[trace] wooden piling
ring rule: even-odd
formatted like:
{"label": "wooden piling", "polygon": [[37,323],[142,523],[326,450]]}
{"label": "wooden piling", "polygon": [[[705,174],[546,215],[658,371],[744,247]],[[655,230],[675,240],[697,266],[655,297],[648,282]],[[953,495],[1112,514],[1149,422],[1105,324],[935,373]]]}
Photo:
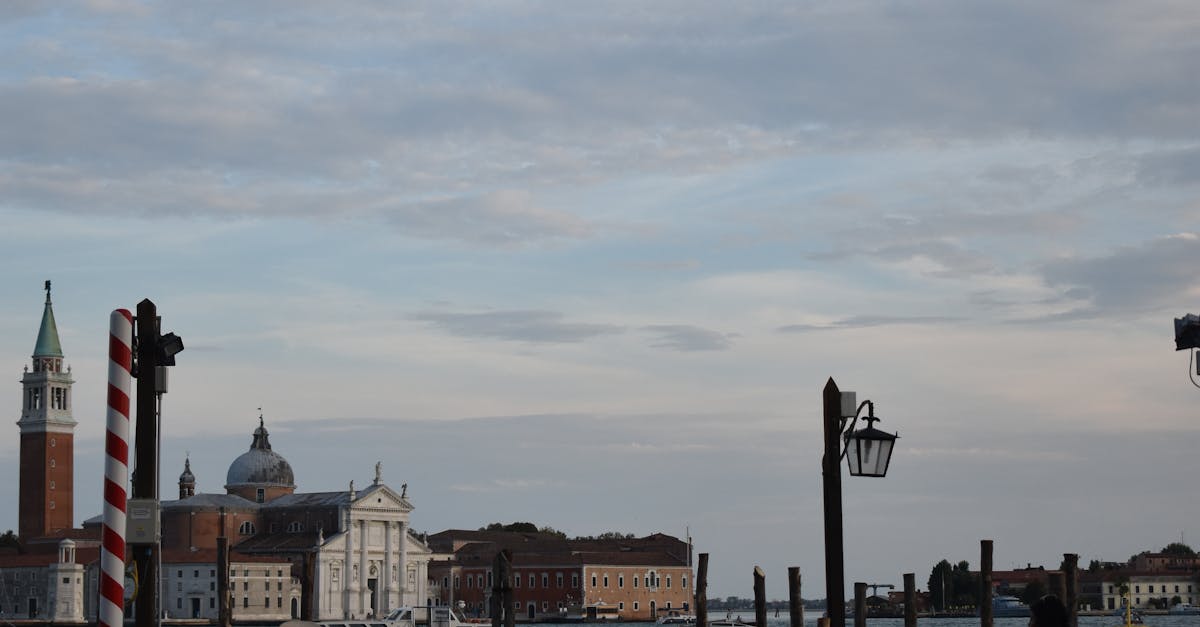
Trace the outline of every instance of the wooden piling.
{"label": "wooden piling", "polygon": [[1078,627],[1078,554],[1066,553],[1064,556],[1064,571],[1065,595],[1063,600],[1068,613],[1068,627]]}
{"label": "wooden piling", "polygon": [[753,573],[754,604],[756,621],[756,625],[760,627],[766,627],[767,618],[765,584],[765,572],[759,567],[755,565]]}
{"label": "wooden piling", "polygon": [[707,599],[706,595],[707,583],[707,574],[709,557],[709,553],[700,553],[697,569],[695,587],[695,611],[697,627],[707,627]]}
{"label": "wooden piling", "polygon": [[489,606],[491,613],[492,627],[515,627],[515,611],[513,607],[513,594],[511,553],[507,550],[499,551],[493,561],[493,581],[492,594]]}
{"label": "wooden piling", "polygon": [[915,573],[906,573],[903,575],[904,587],[904,595],[905,611],[904,613],[905,627],[917,627],[917,602],[915,580]]}
{"label": "wooden piling", "polygon": [[994,622],[993,609],[993,580],[992,576],[993,560],[993,540],[981,540],[980,594],[979,599],[979,611],[981,627],[993,627]]}
{"label": "wooden piling", "polygon": [[[222,627],[231,627],[231,603],[230,566],[228,552],[228,541],[222,528],[222,534],[217,537],[217,553],[216,557],[217,565],[217,574],[218,624]],[[221,518],[224,519],[224,512],[222,507]]]}
{"label": "wooden piling", "polygon": [[855,627],[866,627],[866,594],[867,584],[864,582],[854,582],[854,623]]}
{"label": "wooden piling", "polygon": [[789,601],[790,621],[791,627],[804,627],[804,610],[801,592],[801,576],[799,567],[788,567],[788,574]]}

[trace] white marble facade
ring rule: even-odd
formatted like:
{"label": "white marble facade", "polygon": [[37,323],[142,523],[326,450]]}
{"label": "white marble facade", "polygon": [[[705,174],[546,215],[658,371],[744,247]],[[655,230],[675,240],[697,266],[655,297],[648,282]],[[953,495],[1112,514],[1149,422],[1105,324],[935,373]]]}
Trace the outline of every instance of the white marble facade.
{"label": "white marble facade", "polygon": [[402,606],[423,605],[426,594],[428,563],[432,553],[427,545],[409,532],[409,517],[412,507],[405,497],[380,482],[360,492],[351,492],[351,499],[340,510],[343,531],[324,538],[318,550],[315,576],[316,620],[361,618],[386,614],[389,610]]}

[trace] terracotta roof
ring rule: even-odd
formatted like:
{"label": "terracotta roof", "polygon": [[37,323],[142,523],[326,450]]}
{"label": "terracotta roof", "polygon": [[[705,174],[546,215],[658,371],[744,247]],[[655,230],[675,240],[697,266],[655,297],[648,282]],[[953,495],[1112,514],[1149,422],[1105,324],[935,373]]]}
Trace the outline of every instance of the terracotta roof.
{"label": "terracotta roof", "polygon": [[[47,566],[58,562],[57,552],[36,552],[20,554],[0,554],[0,568]],[[86,565],[99,560],[99,549],[92,547],[76,548],[75,563]]]}
{"label": "terracotta roof", "polygon": [[[206,548],[194,551],[183,549],[168,549],[164,548],[161,559],[164,564],[215,564],[217,560],[217,550]],[[290,564],[288,560],[284,558],[264,555],[252,555],[241,553],[237,551],[231,551],[229,559],[232,564],[243,563],[267,563]]]}
{"label": "terracotta roof", "polygon": [[285,533],[276,533],[258,534],[241,542],[236,545],[236,550],[246,552],[271,551],[300,551],[312,549],[317,543],[318,532]]}

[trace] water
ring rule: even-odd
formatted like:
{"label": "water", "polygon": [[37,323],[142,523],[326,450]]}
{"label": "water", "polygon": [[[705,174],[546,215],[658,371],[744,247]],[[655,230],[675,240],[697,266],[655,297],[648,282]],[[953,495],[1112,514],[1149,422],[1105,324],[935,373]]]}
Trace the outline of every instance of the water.
{"label": "water", "polygon": [[[1200,627],[1200,616],[1172,615],[1143,615],[1146,627]],[[918,627],[979,627],[981,621],[977,616],[967,618],[918,618]],[[1124,618],[1115,616],[1080,616],[1078,620],[1079,627],[1123,627]],[[904,618],[871,618],[867,620],[868,627],[904,627]],[[1017,617],[994,618],[994,627],[1027,627],[1029,619]],[[790,620],[784,611],[776,618],[771,611],[768,617],[768,627],[790,627]],[[646,627],[652,623],[605,622],[587,624],[593,627],[597,625],[605,625],[609,627]],[[819,610],[810,610],[805,612],[805,627],[814,626],[823,613]],[[755,612],[751,611],[732,611],[732,617],[740,616],[746,620],[753,620]],[[537,627],[580,627],[579,624],[538,623]],[[710,620],[725,617],[725,610],[709,614]],[[853,627],[853,618],[847,618],[846,627]]]}

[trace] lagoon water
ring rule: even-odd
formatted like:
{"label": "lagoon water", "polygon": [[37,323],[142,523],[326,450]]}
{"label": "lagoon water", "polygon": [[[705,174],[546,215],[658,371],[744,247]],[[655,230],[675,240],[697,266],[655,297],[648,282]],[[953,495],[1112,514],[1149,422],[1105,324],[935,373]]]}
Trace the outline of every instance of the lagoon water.
{"label": "lagoon water", "polygon": [[[1145,627],[1200,627],[1200,616],[1166,615],[1144,615]],[[918,627],[979,627],[980,621],[978,617],[967,618],[918,618]],[[1123,617],[1109,616],[1079,616],[1078,627],[1123,627],[1124,621]],[[867,621],[868,627],[904,627],[904,620],[900,618],[872,618]],[[1027,627],[1029,618],[994,618],[994,627]],[[790,627],[790,621],[784,612],[779,617],[769,616],[767,627]],[[823,614],[819,611],[807,611],[805,617],[805,627],[816,626],[818,618]],[[632,623],[614,622],[604,624],[613,627],[646,627],[652,623]],[[734,611],[732,615],[752,620],[755,612],[751,611]],[[538,623],[539,627],[579,627],[578,624],[560,626],[554,623]],[[726,612],[722,611],[710,615],[710,619],[724,618]],[[847,627],[853,627],[853,619],[847,619]]]}

